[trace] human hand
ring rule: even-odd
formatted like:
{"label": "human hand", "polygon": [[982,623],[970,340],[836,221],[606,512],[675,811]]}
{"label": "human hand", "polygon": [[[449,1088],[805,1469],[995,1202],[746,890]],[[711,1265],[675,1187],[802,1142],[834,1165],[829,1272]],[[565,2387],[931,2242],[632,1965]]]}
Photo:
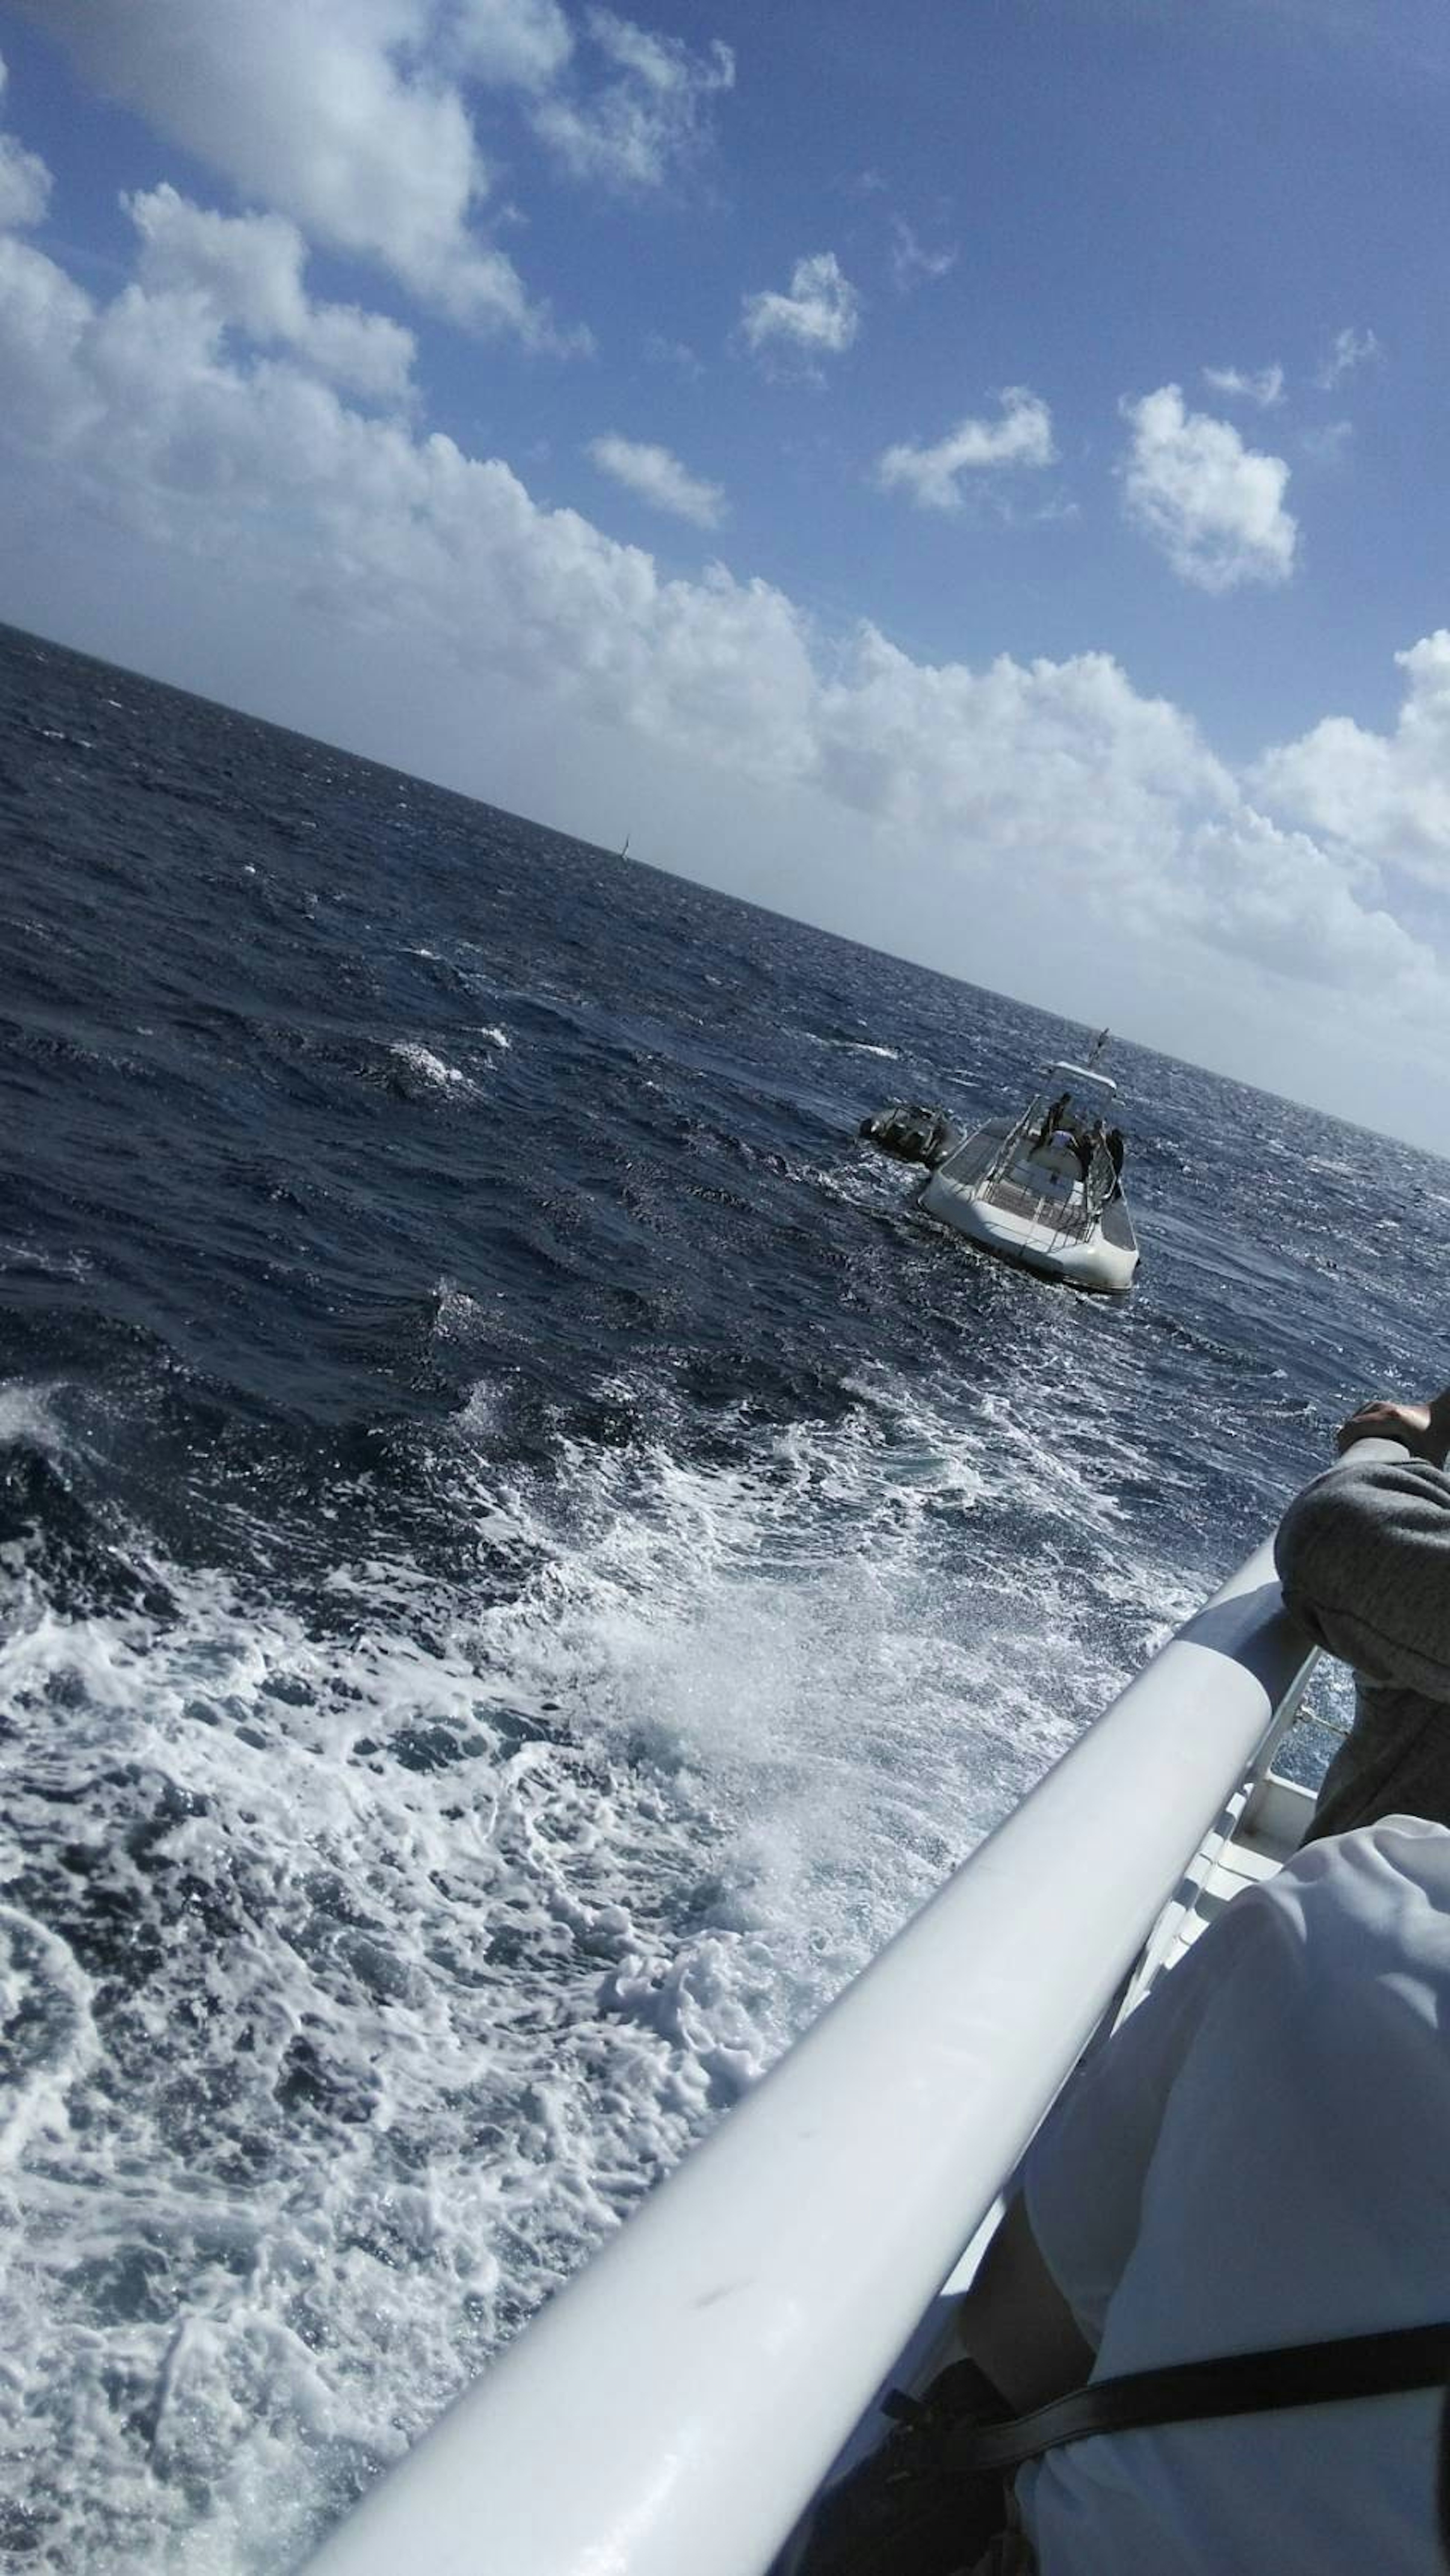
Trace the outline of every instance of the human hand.
{"label": "human hand", "polygon": [[1336,1451],[1342,1455],[1361,1439],[1380,1438],[1400,1442],[1411,1454],[1442,1468],[1450,1452],[1450,1407],[1443,1396],[1429,1403],[1400,1403],[1386,1398],[1368,1401],[1345,1421],[1336,1435]]}

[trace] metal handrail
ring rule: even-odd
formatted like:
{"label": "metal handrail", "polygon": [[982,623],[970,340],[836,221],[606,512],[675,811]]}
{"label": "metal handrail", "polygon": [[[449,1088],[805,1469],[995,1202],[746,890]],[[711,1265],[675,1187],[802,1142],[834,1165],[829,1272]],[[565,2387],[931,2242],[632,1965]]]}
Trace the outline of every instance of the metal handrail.
{"label": "metal handrail", "polygon": [[[1110,1196],[1112,1181],[1117,1177],[1104,1143],[1096,1141],[1087,1171],[1082,1177],[1082,1198],[1080,1208],[1074,1209],[1070,1204],[1062,1213],[1075,1219],[1072,1225],[1062,1224],[1058,1230],[1058,1238],[1082,1240],[1099,1223]],[[1093,1187],[1095,1177],[1097,1181],[1096,1196]]]}
{"label": "metal handrail", "polygon": [[1137,1956],[1154,1919],[1216,1815],[1302,1692],[1316,1652],[1284,1612],[1266,1543],[1165,1647],[865,1973],[322,2547],[310,2576],[390,2576],[410,2565],[449,2576],[761,2576],[994,2198]]}
{"label": "metal handrail", "polygon": [[983,1179],[988,1182],[1003,1177],[1010,1171],[1020,1141],[1034,1122],[1034,1114],[1042,1104],[1035,1098],[1009,1127],[999,1146],[997,1154],[988,1166]]}

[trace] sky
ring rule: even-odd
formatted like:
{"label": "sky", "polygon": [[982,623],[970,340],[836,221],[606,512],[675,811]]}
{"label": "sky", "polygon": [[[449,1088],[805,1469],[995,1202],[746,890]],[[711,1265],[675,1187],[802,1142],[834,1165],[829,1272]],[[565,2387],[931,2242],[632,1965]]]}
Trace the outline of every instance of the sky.
{"label": "sky", "polygon": [[1421,0],[789,0],[618,9],[573,0],[0,0],[0,618],[171,680],[778,909],[1426,1145],[1445,1149],[1450,1070],[1450,489],[1447,473],[1450,12]]}

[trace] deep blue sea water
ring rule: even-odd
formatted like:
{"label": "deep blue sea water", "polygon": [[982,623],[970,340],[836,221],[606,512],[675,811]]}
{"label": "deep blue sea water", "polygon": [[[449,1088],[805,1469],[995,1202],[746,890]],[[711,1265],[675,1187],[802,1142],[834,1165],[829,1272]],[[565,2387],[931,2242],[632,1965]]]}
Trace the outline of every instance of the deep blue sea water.
{"label": "deep blue sea water", "polygon": [[1361,1392],[1440,1384],[1447,1164],[1123,1043],[1114,1049],[1144,1265],[1130,1301],[1091,1302],[996,1266],[912,1212],[911,1177],[854,1142],[861,1114],[896,1095],[989,1115],[1087,1032],[132,676],[0,630],[0,1597],[0,1728],[7,1792],[0,1874],[0,2562],[61,2572],[283,2570],[806,2023],[1269,1523]]}

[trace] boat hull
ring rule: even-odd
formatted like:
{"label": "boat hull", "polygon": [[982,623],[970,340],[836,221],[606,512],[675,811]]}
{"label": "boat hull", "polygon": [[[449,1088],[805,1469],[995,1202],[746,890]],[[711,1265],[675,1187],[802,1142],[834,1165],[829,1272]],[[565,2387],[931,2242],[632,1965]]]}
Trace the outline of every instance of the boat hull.
{"label": "boat hull", "polygon": [[977,1185],[956,1180],[939,1170],[929,1176],[918,1197],[920,1209],[984,1248],[1039,1275],[1103,1294],[1123,1294],[1130,1288],[1138,1262],[1138,1248],[1112,1244],[1098,1227],[1082,1236],[1065,1233],[1046,1220],[985,1199]]}

